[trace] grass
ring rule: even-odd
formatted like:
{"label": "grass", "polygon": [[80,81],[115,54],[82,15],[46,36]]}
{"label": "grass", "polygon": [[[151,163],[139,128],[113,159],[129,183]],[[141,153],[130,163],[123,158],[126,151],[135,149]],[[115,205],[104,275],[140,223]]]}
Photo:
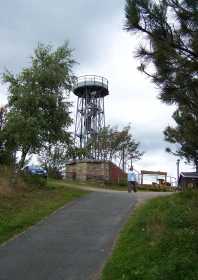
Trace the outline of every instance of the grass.
{"label": "grass", "polygon": [[127,191],[127,186],[121,186],[117,184],[113,183],[109,184],[104,184],[104,182],[91,181],[91,180],[89,181],[84,181],[86,182],[81,181],[77,182],[79,181],[66,181],[66,183],[69,187],[69,185],[72,186],[73,186],[77,184],[82,187],[84,186],[86,187],[99,188],[104,189],[108,189],[122,191]]}
{"label": "grass", "polygon": [[101,279],[104,280],[190,280],[198,280],[198,191],[189,191],[184,193],[179,193],[166,197],[154,199],[142,206],[140,206],[130,218],[128,223],[120,234],[120,237],[111,257],[108,261],[103,271]]}
{"label": "grass", "polygon": [[62,206],[66,203],[78,198],[87,193],[87,192],[81,190],[69,188],[62,182],[57,181],[53,180],[48,180],[47,186],[43,187],[30,187],[25,190],[18,192],[14,192],[8,195],[0,195],[0,244],[4,242],[13,236],[23,231],[30,226],[31,226],[39,221],[43,218],[47,216],[58,208]]}
{"label": "grass", "polygon": [[65,179],[67,180],[63,180],[65,186],[73,188],[80,187],[82,190],[84,186],[85,187],[104,189],[116,190],[123,191],[127,191],[127,186],[121,186],[114,184],[104,184],[103,182],[91,180],[87,181],[69,180]]}
{"label": "grass", "polygon": [[[128,189],[128,188],[127,184],[106,183],[102,182],[92,181],[88,181],[82,182],[84,181],[79,181],[65,180],[65,184],[72,187],[73,186],[74,186],[77,184],[82,187],[84,186],[86,187],[90,187],[97,188],[114,190],[121,191],[127,191]],[[168,192],[173,191],[171,188],[167,187],[152,187],[152,185],[140,186],[142,185],[137,185],[138,191],[155,192]]]}

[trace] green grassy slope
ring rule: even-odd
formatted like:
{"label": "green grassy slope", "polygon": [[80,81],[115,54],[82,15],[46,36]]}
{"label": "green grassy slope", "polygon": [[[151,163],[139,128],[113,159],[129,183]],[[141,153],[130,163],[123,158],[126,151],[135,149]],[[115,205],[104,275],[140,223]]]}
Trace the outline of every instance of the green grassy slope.
{"label": "green grassy slope", "polygon": [[21,232],[30,226],[34,224],[57,209],[62,206],[66,203],[75,199],[87,193],[81,190],[68,188],[65,184],[60,181],[51,181],[49,180],[46,187],[35,188],[28,188],[20,192],[16,192],[8,195],[0,195],[0,243],[4,242],[10,238],[14,235]]}
{"label": "green grassy slope", "polygon": [[104,269],[102,276],[102,280],[188,280],[198,280],[198,192],[194,191],[188,192],[175,194],[167,197],[155,199],[138,208],[125,227],[121,234],[113,255],[109,260]]}

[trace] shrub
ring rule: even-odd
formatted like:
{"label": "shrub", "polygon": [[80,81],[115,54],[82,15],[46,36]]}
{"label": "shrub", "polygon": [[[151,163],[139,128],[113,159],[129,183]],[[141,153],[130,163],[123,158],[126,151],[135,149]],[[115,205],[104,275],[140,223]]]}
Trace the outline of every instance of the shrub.
{"label": "shrub", "polygon": [[45,187],[47,183],[47,179],[42,176],[37,175],[23,174],[22,177],[25,183],[30,186],[33,187]]}
{"label": "shrub", "polygon": [[120,179],[120,181],[118,182],[118,186],[120,186],[123,187],[121,186],[126,187],[128,184],[127,179],[125,178],[124,178]]}

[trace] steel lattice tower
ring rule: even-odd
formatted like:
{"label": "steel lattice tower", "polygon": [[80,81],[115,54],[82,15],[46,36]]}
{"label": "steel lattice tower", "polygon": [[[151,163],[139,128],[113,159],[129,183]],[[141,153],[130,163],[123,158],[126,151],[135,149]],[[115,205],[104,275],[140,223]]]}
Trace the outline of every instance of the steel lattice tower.
{"label": "steel lattice tower", "polygon": [[108,80],[103,77],[93,75],[79,76],[74,87],[74,94],[78,97],[77,104],[76,116],[75,131],[75,143],[77,147],[82,148],[86,148],[91,139],[95,138],[95,143],[92,147],[86,158],[93,159],[102,159],[99,153],[98,144],[98,134],[101,129],[105,127],[104,97],[109,94],[108,87]]}

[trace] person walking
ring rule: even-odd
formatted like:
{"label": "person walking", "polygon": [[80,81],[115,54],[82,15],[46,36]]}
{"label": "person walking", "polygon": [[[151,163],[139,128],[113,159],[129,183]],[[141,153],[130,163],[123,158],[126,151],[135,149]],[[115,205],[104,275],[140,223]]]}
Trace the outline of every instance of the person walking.
{"label": "person walking", "polygon": [[131,166],[128,172],[128,192],[131,192],[132,189],[134,192],[137,192],[137,180],[135,172],[133,170],[133,166]]}

